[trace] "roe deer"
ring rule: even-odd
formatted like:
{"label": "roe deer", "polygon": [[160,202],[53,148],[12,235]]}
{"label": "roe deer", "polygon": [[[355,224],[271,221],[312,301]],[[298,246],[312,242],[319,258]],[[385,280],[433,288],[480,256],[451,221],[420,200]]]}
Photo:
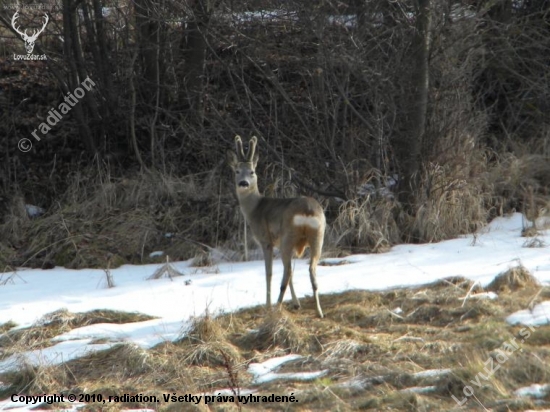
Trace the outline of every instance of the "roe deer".
{"label": "roe deer", "polygon": [[240,136],[235,136],[236,152],[228,151],[228,162],[235,173],[236,191],[241,211],[249,225],[255,239],[262,249],[264,254],[266,277],[266,306],[271,307],[271,291],[273,248],[278,247],[281,253],[284,269],[284,273],[277,304],[281,305],[289,283],[293,302],[296,309],[301,307],[295,293],[292,280],[292,268],[291,263],[294,252],[300,258],[308,245],[311,257],[309,271],[318,316],[323,318],[323,313],[320,305],[316,275],[316,269],[322,250],[326,222],[323,209],[317,201],[310,197],[286,198],[271,198],[262,196],[259,192],[255,170],[259,156],[256,150],[257,140],[255,136],[250,139],[248,152],[245,157]]}

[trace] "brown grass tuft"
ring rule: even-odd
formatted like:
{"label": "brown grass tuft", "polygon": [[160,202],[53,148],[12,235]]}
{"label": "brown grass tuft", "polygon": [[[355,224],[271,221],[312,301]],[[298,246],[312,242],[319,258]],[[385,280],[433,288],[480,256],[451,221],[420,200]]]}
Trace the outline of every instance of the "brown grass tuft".
{"label": "brown grass tuft", "polygon": [[359,198],[345,202],[339,208],[338,215],[331,228],[330,237],[330,243],[339,247],[356,251],[380,253],[388,251],[390,247],[400,241],[400,233],[394,217],[393,209],[396,205],[395,201],[387,198],[375,198],[368,196],[364,198]]}
{"label": "brown grass tuft", "polygon": [[59,326],[72,329],[85,326],[101,323],[123,324],[139,322],[155,319],[156,317],[136,312],[127,312],[105,309],[98,309],[80,313],[72,313],[65,309],[61,309],[56,311],[46,314],[36,322],[36,326]]}
{"label": "brown grass tuft", "polygon": [[223,341],[208,342],[191,345],[184,361],[190,365],[215,367],[226,366],[228,359],[231,365],[240,364],[243,362],[243,358],[240,353],[238,348],[224,339]]}
{"label": "brown grass tuft", "polygon": [[539,232],[536,227],[532,226],[529,226],[522,229],[521,234],[522,237],[536,237],[539,233]]}
{"label": "brown grass tuft", "polygon": [[58,388],[62,387],[63,382],[67,380],[68,376],[66,369],[62,367],[32,366],[23,360],[19,362],[18,368],[2,374],[1,380],[9,384],[9,388],[0,388],[0,399],[14,393],[58,393]]}
{"label": "brown grass tuft", "polygon": [[488,197],[478,179],[471,179],[470,173],[475,173],[475,166],[469,165],[473,160],[465,167],[451,163],[445,165],[434,163],[427,165],[421,176],[416,203],[416,211],[414,216],[404,216],[404,221],[406,232],[405,240],[418,242],[435,242],[455,237],[459,235],[475,232],[486,224],[488,216],[486,205]]}
{"label": "brown grass tuft", "polygon": [[327,315],[332,319],[344,320],[347,323],[364,323],[366,319],[368,319],[375,314],[372,309],[363,305],[355,303],[347,304],[343,303],[327,311]]}
{"label": "brown grass tuft", "polygon": [[66,365],[71,374],[81,380],[87,381],[98,380],[113,381],[126,379],[148,373],[152,371],[154,364],[148,352],[135,344],[125,343],[115,345],[109,349],[94,352],[82,357],[68,362]]}
{"label": "brown grass tuft", "polygon": [[527,239],[523,244],[522,247],[529,248],[542,248],[546,247],[546,242],[545,244],[544,240],[535,237]]}
{"label": "brown grass tuft", "polygon": [[0,324],[0,333],[4,333],[17,326],[17,324],[11,320]]}
{"label": "brown grass tuft", "polygon": [[215,318],[207,311],[204,315],[193,317],[189,328],[184,334],[183,340],[188,340],[193,343],[203,343],[223,341],[225,338],[225,333],[219,320]]}
{"label": "brown grass tuft", "polygon": [[182,355],[185,363],[189,365],[217,367],[222,366],[226,367],[228,361],[233,365],[242,363],[243,359],[238,349],[228,340],[226,331],[220,318],[213,318],[208,311],[203,315],[192,318],[190,327],[184,334],[183,338],[178,343],[179,347],[184,351]]}
{"label": "brown grass tuft", "polygon": [[171,264],[169,260],[169,256],[166,256],[166,262],[151,275],[146,280],[152,280],[159,279],[164,277],[173,280],[174,276],[175,277],[183,276],[184,274],[179,271]]}
{"label": "brown grass tuft", "polygon": [[548,383],[550,380],[550,366],[548,363],[548,355],[547,353],[541,357],[534,357],[530,351],[530,345],[534,345],[543,346],[548,344],[548,334],[537,334],[538,330],[531,336],[525,340],[525,344],[519,344],[529,350],[517,351],[513,353],[502,367],[505,368],[505,373],[499,375],[511,389],[517,389],[517,385],[526,386],[536,383]]}
{"label": "brown grass tuft", "polygon": [[507,152],[497,155],[497,159],[488,170],[485,178],[492,190],[494,209],[500,214],[514,210],[523,212],[529,220],[534,221],[538,214],[540,208],[546,206],[548,185],[550,177],[550,164],[546,155],[537,150],[535,146],[531,144],[522,145],[518,144],[513,153]]}
{"label": "brown grass tuft", "polygon": [[536,289],[540,288],[540,285],[536,278],[522,265],[518,265],[518,266],[511,268],[504,272],[496,276],[494,280],[487,286],[487,290],[496,292],[509,291],[515,291],[519,289]]}
{"label": "brown grass tuft", "polygon": [[299,352],[308,348],[310,343],[310,336],[292,320],[291,315],[282,308],[267,312],[264,319],[256,331],[249,332],[244,338],[245,342],[245,346],[258,350],[267,350],[276,347],[289,350],[293,352]]}
{"label": "brown grass tuft", "polygon": [[373,345],[368,344],[352,339],[342,339],[326,344],[322,355],[327,362],[336,361],[343,359],[352,360],[365,355],[373,351]]}

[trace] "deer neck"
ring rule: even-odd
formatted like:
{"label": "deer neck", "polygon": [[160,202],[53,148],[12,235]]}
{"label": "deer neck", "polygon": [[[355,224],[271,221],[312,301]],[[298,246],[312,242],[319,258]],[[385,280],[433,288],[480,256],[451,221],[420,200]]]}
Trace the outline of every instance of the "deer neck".
{"label": "deer neck", "polygon": [[246,193],[239,193],[238,196],[239,203],[241,210],[247,219],[248,221],[251,215],[258,205],[263,196],[259,192],[257,186],[256,188]]}

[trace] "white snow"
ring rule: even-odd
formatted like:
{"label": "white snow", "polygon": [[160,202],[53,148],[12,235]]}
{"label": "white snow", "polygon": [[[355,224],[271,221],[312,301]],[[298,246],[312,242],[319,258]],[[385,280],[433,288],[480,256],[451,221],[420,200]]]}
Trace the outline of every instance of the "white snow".
{"label": "white snow", "polygon": [[301,355],[291,354],[284,356],[270,359],[261,363],[253,363],[249,365],[248,372],[254,376],[254,383],[258,384],[278,380],[296,380],[307,381],[316,379],[325,375],[328,371],[303,372],[283,373],[273,372],[287,362],[303,358]]}
{"label": "white snow", "polygon": [[[138,266],[126,265],[110,271],[117,287],[111,288],[101,287],[106,273],[100,269],[74,270],[59,268],[49,270],[19,269],[10,283],[0,286],[0,324],[11,320],[21,327],[30,326],[47,313],[64,308],[72,312],[84,312],[96,309],[106,309],[146,313],[159,319],[121,325],[97,324],[75,329],[58,337],[58,340],[80,340],[83,346],[88,346],[82,340],[99,337],[112,342],[133,342],[144,348],[149,348],[165,340],[175,340],[187,327],[190,317],[200,315],[208,308],[210,313],[231,312],[242,308],[264,303],[265,289],[264,261],[218,263],[216,273],[189,274],[175,279],[145,280],[162,265],[156,264]],[[521,263],[541,282],[550,282],[550,260],[548,248],[524,248],[521,233],[523,218],[519,213],[510,217],[496,219],[475,238],[468,236],[433,244],[411,245],[400,245],[383,254],[357,255],[345,258],[348,264],[318,267],[318,282],[321,293],[333,293],[353,289],[381,290],[393,287],[420,285],[450,276],[463,276],[479,282],[484,287],[498,274]],[[293,279],[298,296],[311,295],[307,259],[296,260]],[[548,306],[539,304],[531,314],[540,322],[548,322]],[[274,263],[274,288],[282,276],[282,263],[277,259]],[[189,261],[171,263],[180,272],[191,273]],[[550,245],[550,236],[547,231],[540,235]],[[527,322],[527,312],[518,313]],[[71,356],[67,353],[60,354],[65,359]],[[335,263],[340,260],[332,258],[330,262]]]}
{"label": "white snow", "polygon": [[[224,388],[220,389],[216,389],[215,391],[211,392],[204,392],[197,395],[195,396],[215,396],[219,395],[226,396],[234,396],[235,394],[236,389],[228,388]],[[245,396],[251,394],[257,393],[257,390],[253,389],[238,389],[238,395],[243,396]]]}
{"label": "white snow", "polygon": [[92,344],[93,339],[81,339],[72,341],[62,342],[50,347],[25,352],[16,356],[12,356],[0,361],[0,371],[15,369],[19,368],[21,364],[38,365],[50,364],[53,365],[62,363],[75,358],[81,357],[92,351],[104,350],[110,348],[112,344]]}
{"label": "white snow", "polygon": [[[100,269],[75,270],[56,268],[50,270],[30,269],[17,269],[17,277],[10,273],[1,274],[0,279],[12,279],[0,285],[0,324],[13,320],[20,328],[30,326],[48,313],[65,308],[71,312],[85,312],[96,309],[105,309],[144,313],[158,318],[153,320],[122,325],[96,324],[75,329],[54,338],[54,346],[6,358],[0,362],[0,372],[18,367],[23,362],[35,364],[54,364],[81,356],[89,351],[102,350],[120,342],[133,343],[142,348],[149,348],[161,342],[174,340],[182,335],[188,326],[191,317],[201,315],[207,310],[214,314],[232,312],[242,308],[265,303],[265,276],[263,260],[248,262],[222,262],[217,264],[215,273],[192,273],[190,261],[172,263],[175,269],[187,275],[172,279],[145,280],[162,265],[157,264],[137,266],[125,265],[110,271],[117,287],[103,288],[105,273]],[[438,243],[417,245],[406,244],[397,246],[385,254],[356,255],[341,259],[329,259],[333,264],[344,259],[347,264],[317,267],[318,279],[322,305],[324,294],[356,289],[381,290],[389,288],[419,285],[454,276],[464,276],[485,286],[500,273],[521,263],[543,284],[550,283],[550,255],[548,247],[534,248],[522,247],[526,238],[520,237],[524,218],[519,213],[509,217],[496,219],[484,229],[476,234]],[[535,306],[532,311],[525,310],[509,315],[508,322],[529,325],[550,324],[550,301]],[[307,260],[296,260],[293,279],[297,296],[312,295]],[[251,369],[259,381],[278,373],[264,363]],[[277,259],[274,263],[274,288],[282,277],[282,263]],[[546,230],[538,235],[543,245],[550,245],[550,232]],[[318,371],[300,377],[314,379],[325,371]],[[260,366],[268,368],[260,375]],[[467,299],[483,297],[472,294]],[[0,410],[7,405],[0,401]],[[94,343],[99,337],[102,343]]]}
{"label": "white snow", "polygon": [[25,204],[25,208],[28,216],[31,218],[39,217],[45,213],[44,209],[38,206],[29,204]]}
{"label": "white snow", "polygon": [[413,386],[415,387],[410,387],[400,390],[400,392],[419,393],[427,393],[435,391],[437,388],[437,386],[427,386],[423,387],[419,386]]}
{"label": "white snow", "polygon": [[526,397],[541,398],[545,397],[547,393],[550,393],[550,384],[532,384],[532,385],[525,387],[520,388],[514,391],[515,396],[520,397]]}
{"label": "white snow", "polygon": [[459,298],[460,300],[475,299],[486,299],[493,300],[498,298],[498,295],[494,292],[491,291],[487,292],[482,292],[473,294],[463,297]]}
{"label": "white snow", "polygon": [[516,324],[521,324],[527,326],[538,326],[550,324],[550,301],[545,301],[535,306],[532,310],[528,309],[518,311],[514,313],[507,317],[507,322],[513,325]]}
{"label": "white snow", "polygon": [[413,374],[414,377],[419,378],[435,377],[443,375],[447,375],[453,371],[450,369],[428,369],[430,370],[426,370],[419,372]]}

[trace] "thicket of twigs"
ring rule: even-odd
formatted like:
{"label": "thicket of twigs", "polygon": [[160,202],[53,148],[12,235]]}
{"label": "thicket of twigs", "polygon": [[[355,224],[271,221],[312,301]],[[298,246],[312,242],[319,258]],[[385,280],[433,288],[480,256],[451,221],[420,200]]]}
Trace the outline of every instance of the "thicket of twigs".
{"label": "thicket of twigs", "polygon": [[[87,0],[76,3],[64,0],[60,4],[44,0],[45,9],[21,9],[19,23],[23,27],[37,27],[46,9],[51,20],[37,41],[34,53],[48,55],[47,61],[15,61],[11,55],[25,52],[21,41],[11,28],[12,9],[0,9],[0,134],[2,141],[0,165],[0,269],[16,265],[84,267],[148,261],[149,252],[162,248],[175,260],[215,250],[228,254],[243,249],[242,220],[236,207],[232,178],[223,160],[235,134],[260,136],[260,188],[269,196],[313,195],[325,205],[328,220],[327,253],[381,251],[401,241],[436,241],[476,230],[494,216],[515,210],[525,212],[531,220],[546,212],[550,177],[550,86],[548,78],[550,41],[549,2],[420,0],[416,1],[255,1],[243,6],[230,2],[137,0],[131,3]],[[97,84],[40,142],[30,135],[57,105],[88,76]],[[25,204],[38,205],[46,211],[41,217],[30,218]],[[16,146],[21,138],[30,138],[34,148],[22,154]]]}

